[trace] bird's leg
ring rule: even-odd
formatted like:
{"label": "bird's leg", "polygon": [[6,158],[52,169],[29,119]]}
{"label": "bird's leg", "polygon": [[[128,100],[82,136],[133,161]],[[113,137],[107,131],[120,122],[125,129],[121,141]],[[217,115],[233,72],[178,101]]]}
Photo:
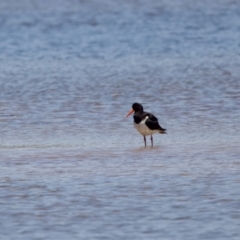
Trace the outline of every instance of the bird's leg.
{"label": "bird's leg", "polygon": [[151,145],[153,148],[153,138],[151,134]]}
{"label": "bird's leg", "polygon": [[145,146],[146,148],[146,137],[144,136],[143,135],[144,139]]}

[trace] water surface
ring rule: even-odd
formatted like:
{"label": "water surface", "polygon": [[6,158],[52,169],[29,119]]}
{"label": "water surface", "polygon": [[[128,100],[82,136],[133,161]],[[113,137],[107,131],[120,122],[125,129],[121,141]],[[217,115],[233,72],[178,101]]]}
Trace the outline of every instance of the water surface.
{"label": "water surface", "polygon": [[[239,151],[240,59],[240,4],[236,1],[221,0],[195,2],[190,0],[172,1],[87,1],[29,1],[6,0],[0,2],[0,123],[1,127],[0,150],[0,235],[2,239],[187,239],[224,239],[238,240],[240,236],[240,170]],[[143,139],[133,127],[131,118],[124,118],[135,101],[142,103],[144,108],[157,116],[162,127],[167,128],[168,135],[154,135],[154,148],[144,148]]]}

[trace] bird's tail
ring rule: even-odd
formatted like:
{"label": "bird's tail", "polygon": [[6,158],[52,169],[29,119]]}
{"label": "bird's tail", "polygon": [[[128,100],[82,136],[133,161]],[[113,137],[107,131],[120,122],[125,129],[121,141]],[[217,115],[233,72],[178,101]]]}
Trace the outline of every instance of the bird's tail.
{"label": "bird's tail", "polygon": [[159,131],[160,134],[167,134],[166,129],[160,128]]}

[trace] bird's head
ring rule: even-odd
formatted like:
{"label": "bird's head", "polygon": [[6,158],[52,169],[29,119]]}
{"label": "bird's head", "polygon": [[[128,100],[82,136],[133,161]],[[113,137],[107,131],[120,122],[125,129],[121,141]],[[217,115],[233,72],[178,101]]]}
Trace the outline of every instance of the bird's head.
{"label": "bird's head", "polygon": [[143,112],[143,106],[141,104],[137,103],[133,103],[132,105],[132,109],[130,110],[126,116],[126,117],[130,116],[133,112]]}

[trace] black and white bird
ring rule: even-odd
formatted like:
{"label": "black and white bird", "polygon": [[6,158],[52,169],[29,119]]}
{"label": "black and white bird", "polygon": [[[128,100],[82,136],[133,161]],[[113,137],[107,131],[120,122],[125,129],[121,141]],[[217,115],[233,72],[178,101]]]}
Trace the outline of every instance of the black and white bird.
{"label": "black and white bird", "polygon": [[137,103],[133,103],[132,108],[128,113],[126,116],[127,117],[133,113],[134,112],[133,118],[134,120],[134,126],[140,134],[142,134],[144,138],[145,148],[146,146],[146,136],[151,135],[151,146],[153,146],[153,139],[152,134],[157,133],[166,134],[166,129],[163,128],[159,125],[158,120],[152,113],[144,112],[143,107],[141,104]]}

